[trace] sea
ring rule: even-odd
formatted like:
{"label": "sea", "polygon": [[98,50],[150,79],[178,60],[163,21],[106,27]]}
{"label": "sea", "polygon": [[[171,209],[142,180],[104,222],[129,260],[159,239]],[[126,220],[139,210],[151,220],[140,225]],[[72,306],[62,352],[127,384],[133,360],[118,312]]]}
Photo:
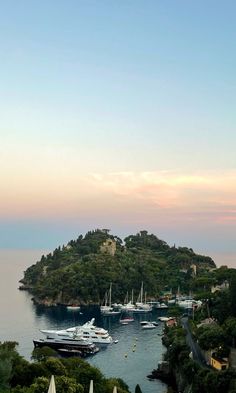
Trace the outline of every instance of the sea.
{"label": "sea", "polygon": [[0,250],[0,341],[18,341],[18,353],[30,361],[33,348],[33,339],[44,338],[39,329],[62,329],[82,324],[94,316],[96,325],[108,329],[113,338],[119,342],[106,346],[95,355],[86,359],[91,364],[99,368],[106,377],[115,377],[122,378],[129,388],[133,393],[137,384],[139,384],[143,393],[163,393],[167,391],[167,386],[158,380],[150,380],[146,378],[162,359],[165,351],[161,341],[163,326],[161,322],[154,330],[143,330],[139,321],[144,320],[157,320],[159,315],[163,315],[167,312],[161,309],[161,314],[156,311],[149,313],[134,315],[135,321],[123,326],[119,321],[119,316],[107,317],[102,317],[97,307],[85,307],[78,311],[69,311],[64,307],[60,306],[54,307],[47,307],[35,305],[32,300],[32,296],[26,291],[19,291],[19,281],[23,276],[23,271],[38,260],[45,251],[39,250]]}

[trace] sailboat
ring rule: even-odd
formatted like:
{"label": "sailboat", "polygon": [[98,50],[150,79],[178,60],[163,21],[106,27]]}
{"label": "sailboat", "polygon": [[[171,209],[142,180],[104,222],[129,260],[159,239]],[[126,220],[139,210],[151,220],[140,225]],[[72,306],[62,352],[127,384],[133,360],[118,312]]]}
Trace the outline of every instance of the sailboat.
{"label": "sailboat", "polygon": [[146,291],[145,294],[145,299],[143,303],[143,282],[142,282],[140,291],[139,296],[136,303],[136,310],[135,308],[134,312],[148,312],[152,311],[152,307],[151,305],[146,303]]}
{"label": "sailboat", "polygon": [[128,291],[124,302],[124,304],[121,308],[121,311],[124,312],[130,312],[134,311],[136,307],[135,306],[133,302],[133,291],[132,289],[131,295],[131,299],[129,302],[128,297]]}
{"label": "sailboat", "polygon": [[107,316],[117,315],[120,314],[120,311],[115,311],[113,307],[112,306],[111,300],[112,288],[112,283],[110,283],[110,287],[108,293],[105,294],[105,304],[101,306],[100,305],[100,310],[102,314],[102,315]]}

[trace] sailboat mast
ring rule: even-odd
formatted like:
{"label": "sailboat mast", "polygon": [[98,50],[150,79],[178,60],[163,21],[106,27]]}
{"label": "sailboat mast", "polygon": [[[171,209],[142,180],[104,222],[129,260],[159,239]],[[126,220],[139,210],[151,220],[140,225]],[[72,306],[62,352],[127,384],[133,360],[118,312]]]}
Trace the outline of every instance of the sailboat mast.
{"label": "sailboat mast", "polygon": [[109,307],[111,307],[111,295],[112,287],[112,283],[110,283],[109,297]]}
{"label": "sailboat mast", "polygon": [[143,300],[143,283],[142,281],[141,290],[140,297],[140,301],[142,304]]}

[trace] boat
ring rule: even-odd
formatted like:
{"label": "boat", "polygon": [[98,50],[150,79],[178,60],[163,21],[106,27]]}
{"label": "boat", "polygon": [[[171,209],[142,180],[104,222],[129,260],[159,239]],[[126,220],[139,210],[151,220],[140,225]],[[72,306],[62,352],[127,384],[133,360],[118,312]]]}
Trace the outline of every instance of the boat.
{"label": "boat", "polygon": [[159,325],[158,322],[154,321],[142,321],[139,323],[143,326],[145,326],[151,324],[155,326],[158,326]]}
{"label": "boat", "polygon": [[176,299],[169,299],[168,302],[169,305],[174,305],[176,303]]}
{"label": "boat", "polygon": [[[60,350],[65,349],[69,351],[76,350],[78,355],[80,351],[80,357],[85,357],[94,354],[96,354],[99,350],[100,349],[91,342],[85,339],[79,339],[63,338],[61,339],[34,339],[33,341],[35,349],[36,348],[40,348],[46,346],[56,350],[56,351]],[[63,351],[58,351],[61,352]]]}
{"label": "boat", "polygon": [[158,320],[162,322],[166,322],[172,319],[172,317],[160,316],[162,317],[158,317]]}
{"label": "boat", "polygon": [[119,315],[121,311],[119,310],[115,310],[113,306],[112,308],[111,296],[112,292],[112,284],[111,282],[110,287],[108,293],[106,292],[105,294],[104,305],[100,306],[100,310],[103,316],[108,316]]}
{"label": "boat", "polygon": [[122,312],[131,312],[136,310],[136,307],[134,303],[133,302],[133,291],[132,289],[131,296],[131,300],[129,301],[128,291],[127,293],[124,301],[124,306],[123,304],[120,308]]}
{"label": "boat", "polygon": [[156,305],[156,308],[159,309],[168,309],[168,305],[163,302],[160,303],[159,301]]}
{"label": "boat", "polygon": [[91,320],[80,326],[79,326],[68,328],[64,330],[40,330],[47,338],[54,339],[65,337],[73,338],[80,337],[84,339],[86,339],[96,344],[109,344],[113,342],[113,340],[108,331],[102,328],[98,327],[94,325],[95,319],[96,318],[92,318]]}
{"label": "boat", "polygon": [[132,311],[137,312],[148,312],[152,311],[152,305],[151,305],[146,302],[146,291],[145,294],[145,300],[143,303],[143,283],[142,281],[141,288],[138,299],[136,303],[136,307],[135,310]]}
{"label": "boat", "polygon": [[149,322],[147,323],[143,325],[142,324],[142,329],[155,329],[156,328],[156,324],[155,326],[152,322]]}
{"label": "boat", "polygon": [[119,322],[123,324],[126,323],[133,322],[134,320],[134,318],[130,316],[126,316],[122,318],[120,318]]}
{"label": "boat", "polygon": [[66,331],[70,333],[74,333],[78,330],[82,334],[83,338],[87,338],[88,339],[94,343],[99,344],[109,344],[113,342],[113,340],[108,331],[103,328],[98,327],[94,325],[95,319],[96,318],[92,318],[92,319],[81,326],[74,327],[66,329]]}
{"label": "boat", "polygon": [[80,311],[80,306],[74,305],[69,305],[66,307],[68,311]]}
{"label": "boat", "polygon": [[159,326],[159,323],[155,321],[151,321],[152,324],[156,326]]}
{"label": "boat", "polygon": [[104,298],[104,305],[101,305],[100,308],[101,313],[104,314],[113,310],[113,307],[109,306],[108,303],[108,294],[106,291]]}
{"label": "boat", "polygon": [[134,304],[130,301],[130,302],[127,303],[121,306],[121,311],[124,312],[131,312],[136,310],[136,308]]}
{"label": "boat", "polygon": [[192,309],[196,307],[197,308],[201,306],[202,304],[201,300],[197,301],[193,299],[177,299],[177,300],[176,304],[180,307],[186,309]]}
{"label": "boat", "polygon": [[140,321],[141,326],[142,325],[145,325],[149,323],[149,321]]}
{"label": "boat", "polygon": [[113,316],[118,315],[122,312],[118,310],[115,310],[112,308],[108,310],[103,310],[102,313],[103,316]]}

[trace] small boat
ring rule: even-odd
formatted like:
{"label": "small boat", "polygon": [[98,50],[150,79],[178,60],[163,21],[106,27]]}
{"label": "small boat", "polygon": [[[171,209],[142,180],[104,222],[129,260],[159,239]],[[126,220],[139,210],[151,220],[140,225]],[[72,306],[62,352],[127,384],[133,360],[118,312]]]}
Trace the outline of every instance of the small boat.
{"label": "small boat", "polygon": [[143,325],[142,324],[142,329],[155,329],[156,327],[156,325],[152,324],[154,323],[149,322],[147,323]]}
{"label": "small boat", "polygon": [[145,325],[149,323],[149,321],[140,321],[141,326],[142,325]]}
{"label": "small boat", "polygon": [[163,317],[158,317],[158,321],[159,320],[162,322],[166,322],[170,320],[171,318],[172,320],[172,317],[168,317],[162,316]]}
{"label": "small boat", "polygon": [[132,322],[134,321],[134,318],[130,316],[126,316],[126,317],[120,319],[119,322],[122,324]]}
{"label": "small boat", "polygon": [[143,326],[150,324],[154,324],[152,325],[157,326],[159,325],[158,322],[154,321],[142,321],[139,323]]}
{"label": "small boat", "polygon": [[68,311],[80,311],[80,306],[74,305],[68,305],[67,308]]}
{"label": "small boat", "polygon": [[156,308],[159,309],[168,309],[168,305],[162,302],[163,303],[159,303],[159,301],[156,305]]}
{"label": "small boat", "polygon": [[156,326],[159,326],[158,322],[155,321],[151,321],[152,324]]}

